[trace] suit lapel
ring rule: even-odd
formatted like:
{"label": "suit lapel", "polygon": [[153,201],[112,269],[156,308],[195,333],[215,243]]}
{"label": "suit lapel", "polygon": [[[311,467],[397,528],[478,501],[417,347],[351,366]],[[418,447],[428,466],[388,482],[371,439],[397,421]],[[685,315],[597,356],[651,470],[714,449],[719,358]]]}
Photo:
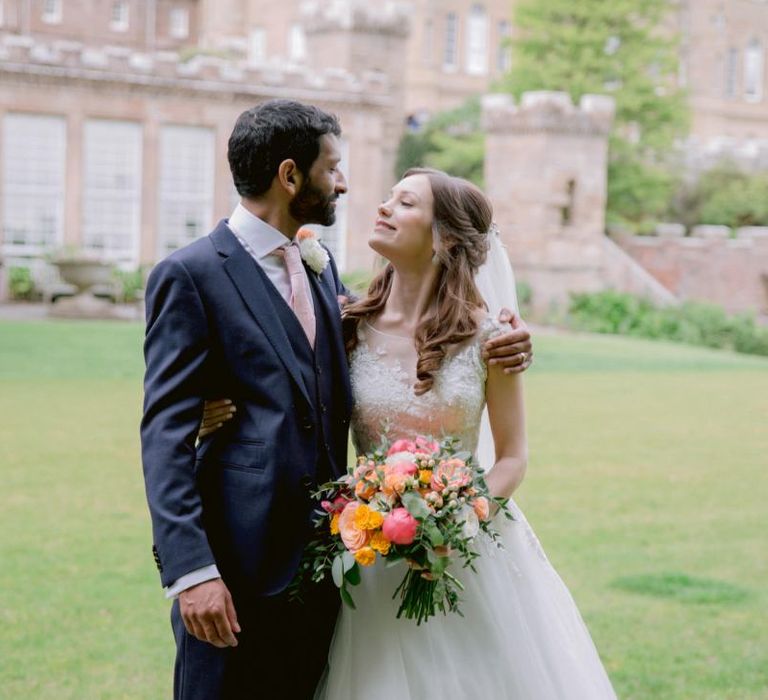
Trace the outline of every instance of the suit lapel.
{"label": "suit lapel", "polygon": [[312,405],[300,368],[286,332],[272,303],[267,287],[268,280],[256,262],[237,240],[225,223],[221,222],[211,235],[211,239],[219,254],[224,258],[223,267],[237,289],[244,302],[303,395],[308,405]]}
{"label": "suit lapel", "polygon": [[351,388],[347,366],[346,351],[344,345],[340,312],[337,298],[334,291],[334,286],[328,278],[331,274],[328,266],[320,276],[305,266],[306,271],[315,292],[316,297],[322,306],[322,311],[329,322],[329,338],[334,356],[340,364],[339,376],[341,377],[346,397],[347,409],[351,409]]}

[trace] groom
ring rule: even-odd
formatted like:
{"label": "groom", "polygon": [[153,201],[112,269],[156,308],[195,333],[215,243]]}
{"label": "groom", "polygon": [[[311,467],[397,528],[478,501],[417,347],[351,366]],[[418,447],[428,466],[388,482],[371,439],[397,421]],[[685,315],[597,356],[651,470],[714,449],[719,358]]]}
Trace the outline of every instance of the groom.
{"label": "groom", "polygon": [[[314,587],[301,604],[288,601],[285,590],[295,573],[311,527],[312,493],[317,484],[344,474],[351,403],[351,395],[337,298],[350,295],[340,280],[332,257],[316,253],[306,260],[293,240],[302,224],[333,224],[337,197],[347,192],[345,178],[338,168],[340,127],[336,118],[312,106],[277,99],[244,112],[238,120],[229,141],[228,158],[241,205],[209,235],[172,254],[155,267],[147,283],[145,403],[141,431],[144,472],[154,538],[153,554],[168,596],[174,598],[171,616],[177,647],[173,697],[185,700],[252,698],[310,698],[325,665],[338,607],[338,594],[330,583]],[[237,417],[195,446],[204,399],[223,395],[234,399]],[[495,341],[494,355],[509,366],[528,367],[531,341],[524,326]]]}

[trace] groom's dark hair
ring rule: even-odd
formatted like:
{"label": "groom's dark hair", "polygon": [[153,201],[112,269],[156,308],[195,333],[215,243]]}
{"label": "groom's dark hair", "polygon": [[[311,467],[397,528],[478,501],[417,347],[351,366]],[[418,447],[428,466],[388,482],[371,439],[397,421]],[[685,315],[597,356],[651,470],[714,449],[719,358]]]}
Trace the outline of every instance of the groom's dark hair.
{"label": "groom's dark hair", "polygon": [[228,143],[228,159],[236,190],[243,197],[250,198],[259,196],[269,189],[281,162],[291,158],[303,174],[307,175],[320,150],[320,137],[327,134],[340,136],[341,130],[338,118],[313,106],[290,100],[276,99],[261,104],[242,113],[236,123]]}

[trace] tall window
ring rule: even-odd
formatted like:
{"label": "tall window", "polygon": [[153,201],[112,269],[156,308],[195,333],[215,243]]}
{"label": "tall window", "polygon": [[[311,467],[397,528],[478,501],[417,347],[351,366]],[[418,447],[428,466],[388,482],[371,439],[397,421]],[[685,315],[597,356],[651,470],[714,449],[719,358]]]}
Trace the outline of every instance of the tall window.
{"label": "tall window", "polygon": [[501,20],[498,25],[497,71],[502,73],[506,73],[511,69],[512,61],[512,57],[511,48],[509,44],[509,39],[511,35],[511,27],[509,21]]}
{"label": "tall window", "polygon": [[171,37],[177,39],[186,39],[189,35],[189,11],[185,8],[176,7],[170,10],[170,30],[169,32]]}
{"label": "tall window", "polygon": [[264,28],[258,27],[252,29],[249,35],[248,54],[248,60],[251,65],[260,65],[266,60],[266,32]]}
{"label": "tall window", "polygon": [[141,208],[141,170],[142,132],[140,124],[134,122],[94,119],[86,121],[84,130],[83,247],[114,260],[123,260],[135,262],[138,258]]}
{"label": "tall window", "polygon": [[[333,255],[339,270],[344,271],[346,266],[346,258],[348,227],[348,198],[345,194],[337,200],[336,209],[336,220],[332,226],[324,227],[312,225],[308,227],[317,231],[320,239]],[[349,181],[351,175],[349,169],[349,148],[347,140],[341,139],[340,144],[341,159],[338,166]]]}
{"label": "tall window", "polygon": [[443,64],[445,69],[452,70],[456,68],[458,63],[458,19],[455,13],[446,14],[445,33],[444,57]]}
{"label": "tall window", "polygon": [[48,23],[60,23],[62,19],[62,4],[63,0],[43,0],[42,20]]}
{"label": "tall window", "polygon": [[63,221],[65,190],[66,123],[64,118],[47,116],[20,114],[7,114],[3,121],[2,150],[2,218],[4,246],[6,253],[35,254],[60,245],[63,240]]}
{"label": "tall window", "polygon": [[725,92],[726,97],[732,98],[736,96],[736,86],[738,66],[739,56],[739,50],[736,48],[729,48],[726,59]]}
{"label": "tall window", "polygon": [[423,36],[421,46],[421,60],[423,65],[428,66],[432,66],[433,62],[434,21],[430,18],[424,22]]}
{"label": "tall window", "polygon": [[754,39],[749,43],[744,55],[744,95],[746,100],[750,102],[760,102],[763,97],[764,65],[765,60],[763,47],[761,43],[758,39]]}
{"label": "tall window", "polygon": [[289,34],[289,54],[292,61],[301,62],[305,60],[306,56],[306,38],[303,26],[300,24],[292,24]]}
{"label": "tall window", "polygon": [[113,0],[111,11],[111,15],[110,28],[114,31],[118,31],[123,32],[127,30],[129,26],[129,6],[127,0]]}
{"label": "tall window", "polygon": [[160,181],[158,241],[158,257],[162,257],[174,250],[206,234],[211,228],[213,216],[215,142],[213,130],[201,127],[177,126],[166,126],[161,129],[160,140]]}
{"label": "tall window", "polygon": [[466,59],[466,72],[473,75],[485,75],[488,71],[488,21],[486,12],[483,6],[477,4],[472,6],[468,19],[467,28]]}

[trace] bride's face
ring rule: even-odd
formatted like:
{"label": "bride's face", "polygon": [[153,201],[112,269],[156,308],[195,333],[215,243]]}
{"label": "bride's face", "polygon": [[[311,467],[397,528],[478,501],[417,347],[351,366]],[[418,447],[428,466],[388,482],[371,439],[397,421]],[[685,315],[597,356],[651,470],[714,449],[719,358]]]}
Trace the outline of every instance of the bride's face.
{"label": "bride's face", "polygon": [[434,199],[429,179],[426,175],[418,174],[404,178],[394,186],[388,198],[379,205],[374,231],[369,241],[370,247],[390,261],[407,260],[409,264],[431,261],[433,253],[433,235],[432,231]]}

